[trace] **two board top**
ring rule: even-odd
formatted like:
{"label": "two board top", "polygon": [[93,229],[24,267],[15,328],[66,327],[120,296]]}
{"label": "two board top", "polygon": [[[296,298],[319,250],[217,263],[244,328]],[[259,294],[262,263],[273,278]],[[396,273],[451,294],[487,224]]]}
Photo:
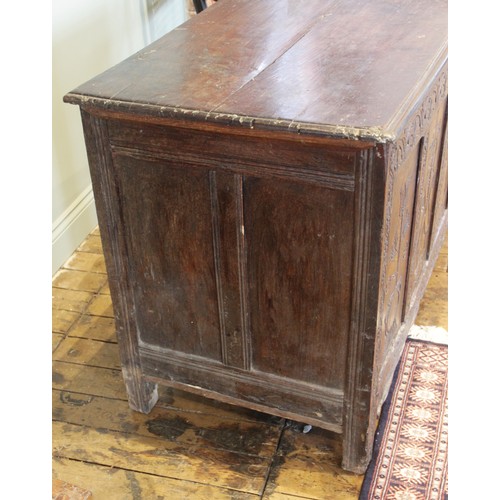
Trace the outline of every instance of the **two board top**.
{"label": "two board top", "polygon": [[207,122],[239,127],[264,128],[309,134],[384,141],[394,138],[403,116],[417,104],[447,60],[447,4],[444,0],[274,0],[221,0],[142,50],[67,94],[64,99],[87,109],[95,108],[138,115]]}

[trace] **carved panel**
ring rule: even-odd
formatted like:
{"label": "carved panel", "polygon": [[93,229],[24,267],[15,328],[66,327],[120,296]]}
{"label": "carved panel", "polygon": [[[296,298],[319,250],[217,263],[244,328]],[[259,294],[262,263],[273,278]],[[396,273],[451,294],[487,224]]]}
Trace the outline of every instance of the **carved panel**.
{"label": "carved panel", "polygon": [[408,155],[425,134],[429,127],[436,109],[447,99],[448,91],[448,80],[447,63],[441,71],[434,84],[429,91],[416,110],[408,120],[406,125],[390,148],[388,158],[389,168],[396,170],[402,165]]}
{"label": "carved panel", "polygon": [[[407,121],[394,143],[388,144],[382,152],[386,158],[386,177],[385,212],[382,236],[381,279],[380,279],[377,334],[379,341],[375,355],[375,365],[380,367],[388,360],[387,355],[402,325],[410,297],[405,298],[408,259],[411,245],[428,245],[429,227],[432,222],[432,213],[421,216],[415,239],[410,233],[413,222],[415,201],[419,209],[431,203],[443,194],[436,194],[436,157],[439,153],[443,131],[442,125],[447,94],[447,65],[445,65],[431,87]],[[380,400],[385,383],[382,372],[376,392],[376,399]],[[420,165],[425,167],[420,182],[417,178]],[[420,199],[414,200],[417,181],[419,185],[417,195]],[[413,276],[419,280],[418,270],[415,266]],[[434,132],[428,137],[429,131],[437,126],[438,130]],[[414,282],[409,292],[414,289]],[[430,166],[430,171],[425,165]]]}
{"label": "carved panel", "polygon": [[444,213],[447,208],[448,194],[448,146],[447,141],[448,135],[447,124],[444,134],[441,155],[441,159],[437,184],[435,206],[433,220],[432,235],[430,245],[432,248],[432,244],[438,236],[438,232],[442,222]]}
{"label": "carved panel", "polygon": [[409,311],[413,303],[413,298],[428,258],[435,199],[437,179],[443,132],[444,105],[434,112],[429,131],[423,142],[423,148],[418,177],[418,192],[415,205],[411,247],[405,296],[405,314]]}
{"label": "carved panel", "polygon": [[402,317],[406,275],[408,260],[415,194],[417,171],[422,149],[422,142],[415,144],[412,152],[406,156],[404,163],[396,170],[390,169],[390,181],[392,186],[391,197],[391,212],[393,216],[390,220],[388,226],[389,232],[385,247],[385,285],[382,300],[384,305],[383,328],[384,335],[382,337],[383,353],[387,350],[391,340],[396,334],[401,324]]}

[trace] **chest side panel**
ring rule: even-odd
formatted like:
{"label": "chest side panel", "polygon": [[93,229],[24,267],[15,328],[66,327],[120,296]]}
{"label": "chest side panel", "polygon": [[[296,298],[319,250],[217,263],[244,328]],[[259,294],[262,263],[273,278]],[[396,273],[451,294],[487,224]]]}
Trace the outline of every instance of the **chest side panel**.
{"label": "chest side panel", "polygon": [[341,425],[351,307],[354,228],[355,171],[360,156],[356,150],[306,142],[219,134],[212,132],[111,120],[107,126],[120,207],[119,224],[123,226],[134,325],[137,330],[141,365],[147,377],[182,384],[287,415],[297,415],[339,431]]}

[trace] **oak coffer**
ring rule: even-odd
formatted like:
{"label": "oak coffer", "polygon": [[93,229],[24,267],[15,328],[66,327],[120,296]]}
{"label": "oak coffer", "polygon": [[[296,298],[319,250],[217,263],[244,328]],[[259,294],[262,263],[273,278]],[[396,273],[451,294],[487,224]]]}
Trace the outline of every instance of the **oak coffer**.
{"label": "oak coffer", "polygon": [[377,416],[445,234],[447,221],[447,4],[440,0],[222,0],[128,59],[67,94],[64,101],[80,105],[100,229],[109,278],[124,377],[131,408],[148,413],[157,400],[157,384],[163,384],[343,433],[343,467],[362,473],[371,455]]}

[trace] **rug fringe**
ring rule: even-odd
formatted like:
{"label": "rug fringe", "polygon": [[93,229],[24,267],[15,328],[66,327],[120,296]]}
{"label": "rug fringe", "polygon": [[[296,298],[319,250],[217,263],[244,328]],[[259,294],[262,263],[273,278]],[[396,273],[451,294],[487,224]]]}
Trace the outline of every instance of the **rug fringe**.
{"label": "rug fringe", "polygon": [[448,332],[444,328],[435,326],[421,326],[415,325],[411,327],[408,336],[409,339],[417,340],[426,341],[438,344],[448,345]]}

